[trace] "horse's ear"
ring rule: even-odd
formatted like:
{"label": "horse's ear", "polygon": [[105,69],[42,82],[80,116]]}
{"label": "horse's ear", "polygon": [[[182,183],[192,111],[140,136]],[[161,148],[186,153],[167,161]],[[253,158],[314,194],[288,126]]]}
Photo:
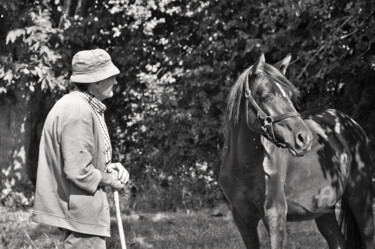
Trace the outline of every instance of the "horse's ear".
{"label": "horse's ear", "polygon": [[274,67],[278,69],[285,75],[287,69],[290,63],[291,59],[291,54],[289,53],[284,59],[274,64]]}
{"label": "horse's ear", "polygon": [[265,58],[264,53],[262,53],[256,63],[254,64],[253,69],[253,74],[258,74],[262,69],[265,62]]}

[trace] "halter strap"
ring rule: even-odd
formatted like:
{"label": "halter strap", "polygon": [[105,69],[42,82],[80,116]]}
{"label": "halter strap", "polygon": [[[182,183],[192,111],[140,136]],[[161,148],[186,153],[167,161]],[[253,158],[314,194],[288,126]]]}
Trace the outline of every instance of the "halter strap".
{"label": "halter strap", "polygon": [[[299,112],[294,111],[281,114],[277,116],[267,115],[259,106],[255,100],[249,87],[248,83],[246,83],[245,94],[245,101],[246,123],[249,129],[264,136],[272,142],[277,146],[284,148],[286,147],[286,144],[277,140],[274,133],[273,124],[279,122],[283,120],[291,117],[300,116]],[[249,102],[255,108],[257,112],[257,116],[254,125],[258,124],[261,129],[257,129],[251,125],[249,120],[248,113],[248,106]],[[255,93],[260,84],[258,84],[253,88]]]}

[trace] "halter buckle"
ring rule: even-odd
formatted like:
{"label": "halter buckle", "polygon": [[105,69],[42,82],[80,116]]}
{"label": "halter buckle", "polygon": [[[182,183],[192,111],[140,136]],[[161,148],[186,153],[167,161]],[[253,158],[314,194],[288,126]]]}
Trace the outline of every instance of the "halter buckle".
{"label": "halter buckle", "polygon": [[245,92],[245,98],[249,99],[249,98],[251,94],[249,89],[246,89]]}
{"label": "halter buckle", "polygon": [[267,116],[263,119],[263,123],[262,126],[268,126],[273,124],[274,122],[274,120],[272,116]]}

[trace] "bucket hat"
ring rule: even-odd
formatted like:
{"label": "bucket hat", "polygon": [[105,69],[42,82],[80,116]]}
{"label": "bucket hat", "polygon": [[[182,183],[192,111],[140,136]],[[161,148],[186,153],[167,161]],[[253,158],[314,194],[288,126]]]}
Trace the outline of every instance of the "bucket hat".
{"label": "bucket hat", "polygon": [[79,52],[75,54],[72,60],[72,74],[69,80],[76,83],[94,83],[119,74],[120,72],[118,68],[113,64],[110,56],[105,50],[101,49],[95,49],[93,50],[84,50]]}

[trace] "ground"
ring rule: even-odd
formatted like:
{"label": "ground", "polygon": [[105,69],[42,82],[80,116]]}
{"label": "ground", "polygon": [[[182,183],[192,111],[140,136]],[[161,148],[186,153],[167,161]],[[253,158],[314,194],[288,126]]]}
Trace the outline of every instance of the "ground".
{"label": "ground", "polygon": [[[193,212],[185,211],[184,212],[168,213],[141,214],[123,215],[123,223],[125,231],[126,242],[128,249],[146,249],[150,248],[161,249],[245,249],[237,229],[230,214],[220,216],[208,211]],[[61,248],[62,234],[57,228],[34,223],[30,219],[31,209],[21,210],[11,209],[0,206],[0,249],[10,249]],[[310,222],[288,223],[288,232],[296,249],[323,249],[328,247],[317,230],[314,222]],[[115,216],[111,217],[112,229],[112,237],[107,240],[107,248],[112,249],[121,249],[117,230],[117,226]],[[262,223],[259,227],[260,240],[262,244],[262,248],[269,248],[268,236]]]}

